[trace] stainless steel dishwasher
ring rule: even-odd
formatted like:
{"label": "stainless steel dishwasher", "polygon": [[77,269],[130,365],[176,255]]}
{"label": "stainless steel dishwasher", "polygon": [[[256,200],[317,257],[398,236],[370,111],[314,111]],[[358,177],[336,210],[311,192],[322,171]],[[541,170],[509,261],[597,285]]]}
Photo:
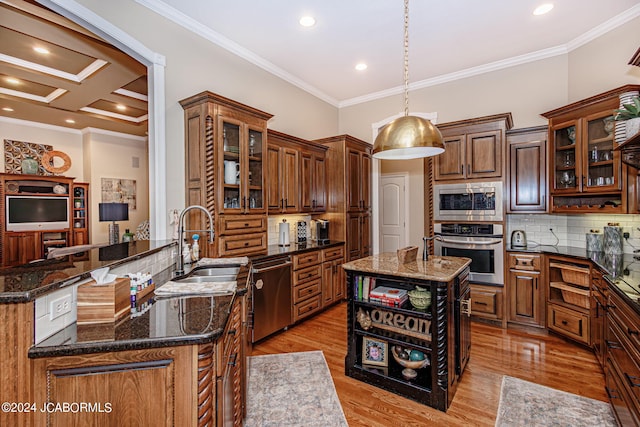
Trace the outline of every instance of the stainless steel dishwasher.
{"label": "stainless steel dishwasher", "polygon": [[292,296],[291,281],[291,261],[290,256],[279,256],[253,262],[253,316],[252,343],[257,341],[291,325]]}

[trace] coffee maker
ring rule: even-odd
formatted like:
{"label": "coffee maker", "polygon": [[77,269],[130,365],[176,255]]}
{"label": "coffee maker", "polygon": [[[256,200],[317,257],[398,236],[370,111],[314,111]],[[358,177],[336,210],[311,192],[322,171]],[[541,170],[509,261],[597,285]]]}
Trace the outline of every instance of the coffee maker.
{"label": "coffee maker", "polygon": [[318,244],[326,244],[330,242],[329,233],[329,220],[318,219],[320,220],[315,220],[314,219],[315,223],[312,229],[315,235],[315,239]]}

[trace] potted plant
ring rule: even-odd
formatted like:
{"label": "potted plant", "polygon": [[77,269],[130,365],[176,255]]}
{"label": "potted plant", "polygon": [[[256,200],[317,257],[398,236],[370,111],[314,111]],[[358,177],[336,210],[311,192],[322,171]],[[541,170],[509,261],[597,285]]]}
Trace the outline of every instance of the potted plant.
{"label": "potted plant", "polygon": [[640,131],[640,97],[635,96],[631,99],[633,103],[623,104],[621,109],[616,110],[615,121],[625,121],[626,137],[628,139],[636,134]]}

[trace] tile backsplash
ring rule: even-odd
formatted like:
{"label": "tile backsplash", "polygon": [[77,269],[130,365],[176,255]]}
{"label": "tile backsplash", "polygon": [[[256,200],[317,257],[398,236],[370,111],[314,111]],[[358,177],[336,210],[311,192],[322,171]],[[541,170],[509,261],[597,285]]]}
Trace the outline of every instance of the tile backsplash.
{"label": "tile backsplash", "polygon": [[307,225],[306,229],[307,240],[311,239],[311,215],[270,215],[268,218],[268,245],[277,245],[278,243],[279,224],[285,219],[290,225],[290,242],[294,244],[297,240],[297,221],[305,221]]}
{"label": "tile backsplash", "polygon": [[[586,248],[586,235],[592,228],[603,232],[605,226],[611,223],[617,223],[622,227],[624,232],[629,232],[630,238],[624,241],[623,249],[624,253],[631,253],[635,250],[640,248],[640,215],[555,215],[528,215],[512,214],[507,216],[507,229],[504,236],[508,244],[512,230],[522,230],[526,232],[528,244],[553,245]],[[553,228],[553,233],[549,230]]]}

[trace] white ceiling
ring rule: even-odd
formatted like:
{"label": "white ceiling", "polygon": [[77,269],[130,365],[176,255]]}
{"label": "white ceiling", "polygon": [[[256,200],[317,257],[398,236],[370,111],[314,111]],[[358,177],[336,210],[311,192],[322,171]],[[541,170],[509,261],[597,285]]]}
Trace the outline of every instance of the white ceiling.
{"label": "white ceiling", "polygon": [[[349,105],[401,91],[403,83],[403,0],[135,0],[141,4],[192,30],[323,99],[337,106]],[[412,0],[410,4],[410,80],[412,88],[422,87],[495,69],[565,53],[640,15],[640,0]],[[545,2],[552,2],[556,5],[550,13],[540,16],[532,15],[534,8]],[[299,17],[306,14],[314,15],[317,23],[313,28],[303,28],[298,23]],[[365,72],[357,72],[353,66],[362,61],[369,65]]]}

